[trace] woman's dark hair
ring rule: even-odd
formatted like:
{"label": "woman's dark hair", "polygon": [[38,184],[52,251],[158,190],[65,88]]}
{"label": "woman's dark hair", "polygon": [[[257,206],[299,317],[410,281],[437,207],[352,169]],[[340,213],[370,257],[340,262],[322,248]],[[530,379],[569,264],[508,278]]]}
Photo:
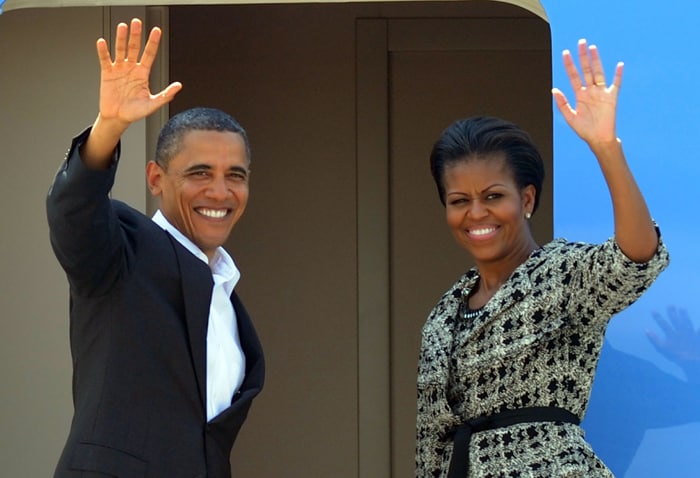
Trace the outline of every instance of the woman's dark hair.
{"label": "woman's dark hair", "polygon": [[545,174],[543,161],[539,152],[528,133],[512,123],[495,117],[472,117],[456,121],[443,131],[433,148],[430,158],[431,171],[437,187],[441,202],[445,205],[444,171],[447,167],[457,162],[494,157],[498,153],[503,153],[517,185],[521,189],[533,184],[536,191],[533,212],[537,210]]}
{"label": "woman's dark hair", "polygon": [[237,133],[243,138],[246,150],[246,157],[250,162],[251,154],[249,141],[246,133],[242,126],[230,115],[218,109],[203,107],[197,107],[180,112],[169,119],[161,130],[158,137],[154,161],[166,170],[170,160],[181,151],[182,141],[186,133],[196,130],[205,131],[230,132]]}

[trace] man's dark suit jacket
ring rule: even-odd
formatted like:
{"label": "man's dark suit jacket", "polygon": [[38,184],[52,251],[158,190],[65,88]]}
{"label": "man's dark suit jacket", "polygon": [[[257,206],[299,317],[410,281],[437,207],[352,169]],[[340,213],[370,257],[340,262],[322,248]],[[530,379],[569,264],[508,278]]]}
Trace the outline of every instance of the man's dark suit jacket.
{"label": "man's dark suit jacket", "polygon": [[229,457],[233,444],[253,400],[263,387],[264,365],[262,350],[250,318],[234,291],[231,299],[237,315],[241,344],[246,357],[245,379],[231,406],[210,422],[206,420],[206,333],[213,281],[210,269],[149,218],[126,205],[108,198],[115,176],[117,159],[108,171],[87,170],[79,157],[77,148],[87,137],[87,131],[74,139],[65,162],[61,165],[47,198],[47,210],[52,248],[67,275],[70,287],[70,340],[73,363],[74,414],[69,436],[55,473],[56,478],[118,477],[123,478],[226,478],[231,476]]}

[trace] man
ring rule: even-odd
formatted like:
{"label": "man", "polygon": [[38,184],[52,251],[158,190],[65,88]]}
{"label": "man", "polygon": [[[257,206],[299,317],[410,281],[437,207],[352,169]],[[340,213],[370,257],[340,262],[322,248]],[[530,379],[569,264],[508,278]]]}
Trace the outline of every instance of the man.
{"label": "man", "polygon": [[240,274],[222,246],[247,204],[250,154],[246,133],[234,119],[219,110],[199,108],[172,117],[160,132],[155,160],[147,164],[146,176],[150,192],[160,198],[160,209],[152,219],[109,197],[118,162],[120,137],[130,124],[144,118],[171,100],[182,86],[175,82],[155,96],[150,93],[148,79],[162,33],[154,27],[141,56],[141,20],[117,26],[114,61],[103,38],[96,43],[101,69],[99,114],[93,126],[75,139],[47,197],[47,211],[52,245],[70,283],[70,334],[74,371],[73,383],[74,415],[70,433],[54,477],[187,478],[230,478],[229,454],[253,399],[262,388],[264,376],[263,354],[253,326],[233,288]]}

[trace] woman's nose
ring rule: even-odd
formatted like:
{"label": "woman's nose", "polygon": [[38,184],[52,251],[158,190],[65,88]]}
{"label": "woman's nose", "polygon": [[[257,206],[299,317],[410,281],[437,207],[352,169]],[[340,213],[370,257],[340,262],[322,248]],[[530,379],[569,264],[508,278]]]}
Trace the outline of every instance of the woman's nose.
{"label": "woman's nose", "polygon": [[487,214],[487,209],[482,202],[477,200],[473,200],[469,205],[468,209],[467,214],[471,219],[479,219],[485,217]]}

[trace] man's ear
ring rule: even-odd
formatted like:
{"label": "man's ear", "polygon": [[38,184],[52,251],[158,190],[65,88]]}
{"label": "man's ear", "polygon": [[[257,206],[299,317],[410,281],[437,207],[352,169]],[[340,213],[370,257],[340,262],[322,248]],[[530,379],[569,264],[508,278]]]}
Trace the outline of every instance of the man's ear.
{"label": "man's ear", "polygon": [[165,173],[162,167],[154,161],[148,161],[146,169],[146,176],[148,187],[150,191],[153,196],[160,196],[162,189],[161,182]]}

